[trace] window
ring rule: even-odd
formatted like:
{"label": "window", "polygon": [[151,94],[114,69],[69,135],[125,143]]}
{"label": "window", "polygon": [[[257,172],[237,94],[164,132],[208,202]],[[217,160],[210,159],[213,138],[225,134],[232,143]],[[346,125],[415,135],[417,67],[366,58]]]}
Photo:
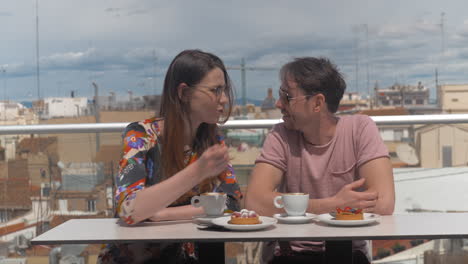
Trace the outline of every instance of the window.
{"label": "window", "polygon": [[42,230],[40,231],[44,232],[48,231],[50,228],[50,223],[47,221],[46,221],[42,223],[41,226]]}
{"label": "window", "polygon": [[88,200],[88,211],[91,212],[95,212],[96,210],[96,200]]}
{"label": "window", "polygon": [[398,141],[397,142],[401,141],[401,140],[403,136],[403,130],[397,129],[395,130],[394,131],[394,141]]}
{"label": "window", "polygon": [[416,104],[418,105],[420,105],[424,104],[424,100],[422,99],[416,99]]}
{"label": "window", "polygon": [[452,161],[452,146],[442,146],[442,167],[449,167],[453,166]]}
{"label": "window", "polygon": [[0,210],[0,223],[3,223],[8,221],[9,220],[8,218],[8,214],[6,210]]}
{"label": "window", "polygon": [[68,211],[68,200],[60,199],[59,201],[58,199],[59,211]]}

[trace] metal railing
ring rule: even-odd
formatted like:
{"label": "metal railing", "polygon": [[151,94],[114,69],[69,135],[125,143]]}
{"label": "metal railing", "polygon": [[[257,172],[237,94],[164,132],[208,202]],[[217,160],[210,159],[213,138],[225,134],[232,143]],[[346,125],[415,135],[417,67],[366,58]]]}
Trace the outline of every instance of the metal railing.
{"label": "metal railing", "polygon": [[[121,132],[130,123],[85,123],[81,124],[56,124],[34,125],[24,125],[0,126],[0,135],[17,134],[36,134],[81,133],[98,133]],[[375,121],[377,125],[403,125],[426,124],[451,124],[468,123],[468,114],[442,114],[438,115],[413,115],[391,116],[372,116],[371,118]],[[280,119],[259,119],[255,120],[230,120],[220,127],[231,129],[248,129],[269,128],[278,123],[283,121]]]}

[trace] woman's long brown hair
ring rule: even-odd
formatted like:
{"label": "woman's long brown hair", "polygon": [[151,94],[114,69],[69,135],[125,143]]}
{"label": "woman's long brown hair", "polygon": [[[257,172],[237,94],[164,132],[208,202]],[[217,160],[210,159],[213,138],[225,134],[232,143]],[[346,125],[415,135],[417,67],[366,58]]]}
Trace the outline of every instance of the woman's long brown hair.
{"label": "woman's long brown hair", "polygon": [[[227,114],[222,123],[226,122],[230,115],[232,110],[233,95],[232,94],[232,85],[223,62],[215,55],[198,50],[185,50],[177,55],[171,63],[166,73],[160,108],[160,115],[164,120],[164,125],[161,142],[163,153],[161,156],[163,180],[172,176],[181,170],[185,167],[184,142],[183,140],[184,132],[191,127],[186,127],[184,120],[189,118],[190,110],[189,100],[183,101],[179,98],[177,87],[182,83],[186,83],[189,87],[194,87],[213,69],[218,68],[223,71],[226,85],[226,94],[228,101],[226,106]],[[216,137],[218,133],[218,128],[217,124],[212,124],[202,123],[198,129],[191,149],[200,156],[208,147],[218,143],[218,139]],[[201,192],[211,191],[215,178],[201,182],[198,187]],[[186,202],[192,196],[197,194],[192,191],[189,191],[179,198],[174,204],[178,204]]]}

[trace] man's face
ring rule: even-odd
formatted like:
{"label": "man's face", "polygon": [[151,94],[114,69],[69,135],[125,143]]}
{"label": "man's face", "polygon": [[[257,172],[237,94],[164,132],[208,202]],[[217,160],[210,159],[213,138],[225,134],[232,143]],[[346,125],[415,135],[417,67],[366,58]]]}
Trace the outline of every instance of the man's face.
{"label": "man's face", "polygon": [[276,103],[276,107],[280,109],[283,115],[283,119],[286,127],[290,129],[301,130],[313,117],[310,110],[309,99],[313,96],[305,95],[303,90],[299,88],[297,83],[291,80],[286,80],[288,81],[282,82],[279,92],[279,98]]}

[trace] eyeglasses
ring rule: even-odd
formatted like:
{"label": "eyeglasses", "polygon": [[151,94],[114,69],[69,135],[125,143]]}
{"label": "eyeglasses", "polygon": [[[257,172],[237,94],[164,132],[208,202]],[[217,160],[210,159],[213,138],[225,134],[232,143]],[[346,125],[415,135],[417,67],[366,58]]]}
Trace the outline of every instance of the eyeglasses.
{"label": "eyeglasses", "polygon": [[304,95],[293,97],[288,94],[289,93],[280,88],[279,91],[279,98],[284,104],[288,104],[293,100],[305,97],[310,97],[314,96],[319,93],[317,92],[316,92],[312,94],[308,95]]}
{"label": "eyeglasses", "polygon": [[199,87],[208,88],[209,91],[215,95],[217,99],[221,98],[222,94],[226,93],[226,86],[221,86],[213,87],[201,85],[197,85],[194,87]]}

